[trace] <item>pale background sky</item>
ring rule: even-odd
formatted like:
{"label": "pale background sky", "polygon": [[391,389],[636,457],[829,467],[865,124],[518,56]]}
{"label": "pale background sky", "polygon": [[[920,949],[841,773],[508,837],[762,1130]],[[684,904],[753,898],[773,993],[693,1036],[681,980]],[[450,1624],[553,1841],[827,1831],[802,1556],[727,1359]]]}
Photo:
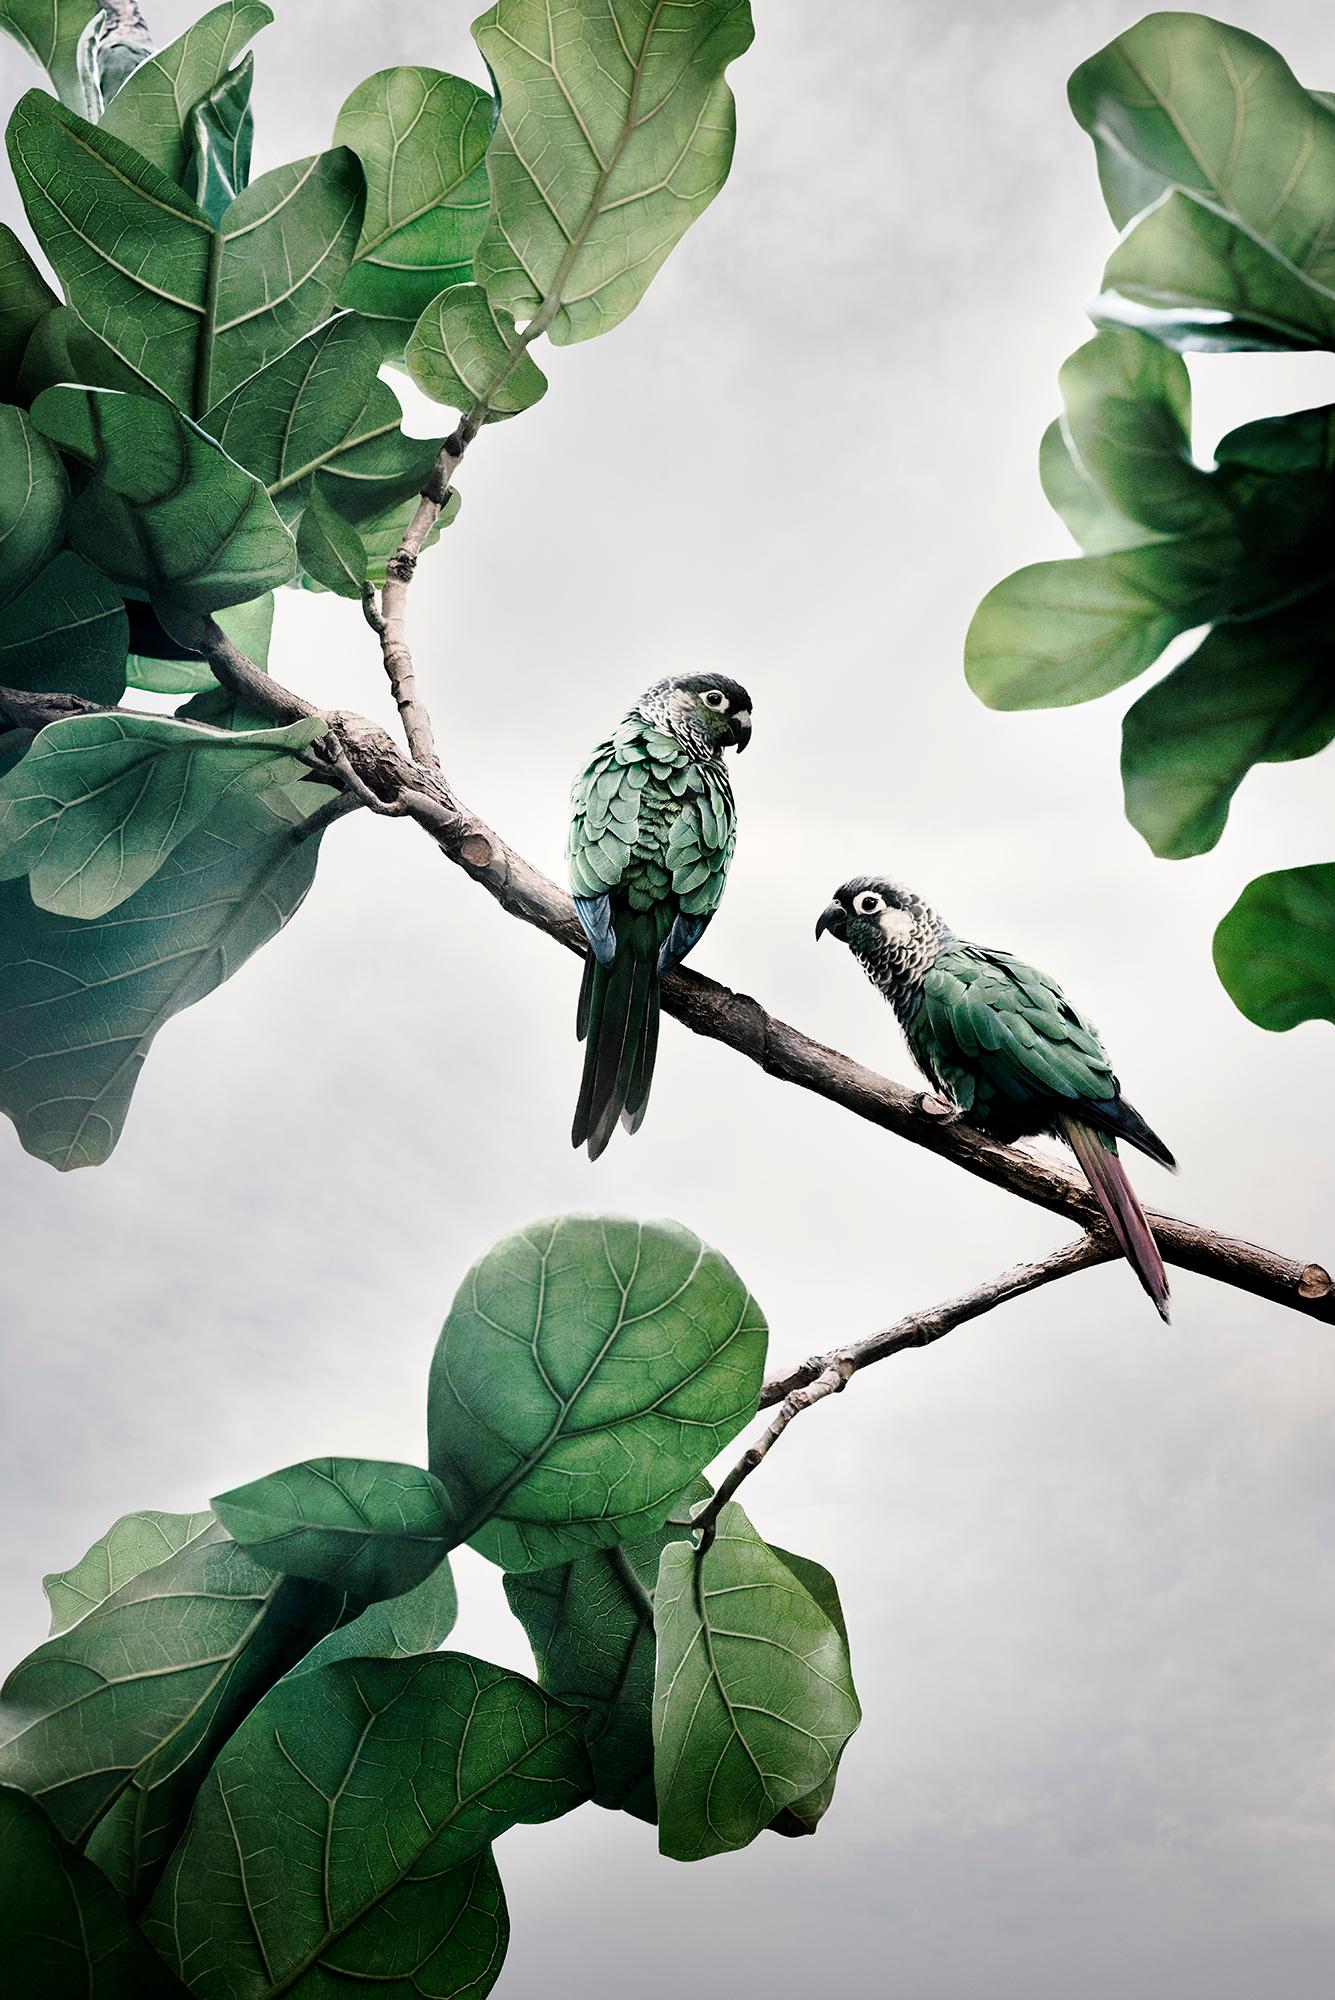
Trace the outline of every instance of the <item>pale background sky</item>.
{"label": "pale background sky", "polygon": [[[759,3],[756,46],[732,72],[741,129],[732,180],[626,325],[605,339],[546,354],[548,400],[480,441],[463,474],[464,512],[413,591],[415,647],[448,769],[462,794],[535,861],[559,873],[569,778],[593,740],[661,673],[717,666],[754,694],[755,741],[736,774],[742,835],[725,906],[696,961],[809,1031],[906,1080],[895,1024],[842,951],[812,944],[813,919],[839,880],[883,869],[933,897],[963,934],[1010,946],[1053,972],[1101,1024],[1130,1093],[1182,1159],[1178,1183],[1136,1161],[1145,1197],[1305,1257],[1335,1257],[1328,1159],[1335,1042],[1322,1024],[1268,1037],[1235,1014],[1209,967],[1212,926],[1254,873],[1331,856],[1330,757],[1248,777],[1219,850],[1187,865],[1155,862],[1120,813],[1118,697],[1065,714],[994,716],[968,694],[959,666],[966,622],[986,587],[1020,563],[1070,551],[1037,486],[1036,448],[1112,239],[1087,142],[1065,109],[1067,73],[1140,11],[1104,0],[1012,6]],[[866,1717],[817,1840],[774,1840],[686,1871],[656,1856],[652,1830],[592,1808],[500,1844],[514,1930],[501,1996],[884,1995],[911,2000],[1245,2000],[1325,1995],[1335,1937],[1335,1351],[1328,1330],[1177,1272],[1169,1332],[1120,1266],[1086,1274],[869,1374],[794,1429],[747,1494],[762,1531],[831,1565],[842,1586]],[[567,1144],[577,1072],[574,962],[500,911],[411,828],[359,818],[332,831],[306,908],[231,985],[164,1031],[110,1164],[60,1179],[4,1132],[2,1655],[13,1660],[44,1633],[39,1582],[131,1507],[178,1507],[312,1453],[420,1458],[427,1365],[438,1324],[471,1258],[508,1228],[564,1207],[678,1216],[732,1257],[769,1313],[776,1364],[872,1329],[1061,1241],[1062,1224],[667,1025],[647,1127],[592,1167]],[[481,74],[462,5],[281,0],[257,48],[260,167],[319,148],[347,91],[391,59]],[[314,697],[389,716],[373,643],[353,606],[287,594],[278,613],[274,670]],[[1193,366],[1203,448],[1239,420],[1335,397],[1335,362],[1312,356],[1216,358]],[[1236,0],[1227,17],[1272,39],[1312,87],[1335,87],[1335,22],[1319,0]],[[459,1646],[527,1666],[492,1567],[463,1552]],[[197,10],[152,0],[162,43]],[[6,44],[4,101],[32,79]]]}

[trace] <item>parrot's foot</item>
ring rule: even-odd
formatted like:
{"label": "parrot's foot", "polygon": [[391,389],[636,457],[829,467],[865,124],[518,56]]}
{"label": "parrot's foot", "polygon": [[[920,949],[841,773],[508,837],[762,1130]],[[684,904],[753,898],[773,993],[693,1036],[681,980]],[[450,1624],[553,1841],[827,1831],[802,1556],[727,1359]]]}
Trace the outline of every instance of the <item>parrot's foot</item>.
{"label": "parrot's foot", "polygon": [[952,1123],[958,1121],[963,1115],[959,1107],[945,1098],[933,1093],[922,1093],[918,1100],[918,1107],[923,1114],[941,1123]]}

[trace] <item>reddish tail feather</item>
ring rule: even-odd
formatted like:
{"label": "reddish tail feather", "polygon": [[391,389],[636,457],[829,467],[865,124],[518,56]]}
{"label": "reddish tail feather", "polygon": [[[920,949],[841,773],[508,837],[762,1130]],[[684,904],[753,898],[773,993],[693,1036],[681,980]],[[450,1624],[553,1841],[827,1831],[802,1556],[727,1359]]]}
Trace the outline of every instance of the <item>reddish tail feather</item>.
{"label": "reddish tail feather", "polygon": [[1071,1116],[1061,1116],[1062,1129],[1077,1158],[1106,1217],[1115,1239],[1165,1323],[1169,1320],[1169,1290],[1164,1264],[1142,1208],[1118,1155],[1108,1149],[1098,1133]]}

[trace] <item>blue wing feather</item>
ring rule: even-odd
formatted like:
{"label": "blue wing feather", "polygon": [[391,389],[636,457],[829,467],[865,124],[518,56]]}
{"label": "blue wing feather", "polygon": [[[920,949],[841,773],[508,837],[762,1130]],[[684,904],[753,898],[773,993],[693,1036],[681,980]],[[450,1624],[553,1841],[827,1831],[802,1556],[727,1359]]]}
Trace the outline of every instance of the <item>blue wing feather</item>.
{"label": "blue wing feather", "polygon": [[607,894],[594,897],[575,896],[573,900],[577,916],[596,960],[605,967],[610,967],[615,960],[616,944],[610,899]]}

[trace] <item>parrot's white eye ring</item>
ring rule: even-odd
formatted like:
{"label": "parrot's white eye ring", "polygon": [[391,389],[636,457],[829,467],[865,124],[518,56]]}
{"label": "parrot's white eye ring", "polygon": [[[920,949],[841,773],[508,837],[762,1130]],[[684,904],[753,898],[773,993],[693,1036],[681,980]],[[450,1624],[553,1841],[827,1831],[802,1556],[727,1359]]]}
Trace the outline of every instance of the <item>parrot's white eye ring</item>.
{"label": "parrot's white eye ring", "polygon": [[720,708],[724,706],[725,698],[721,690],[708,690],[704,696],[705,703],[712,708]]}
{"label": "parrot's white eye ring", "polygon": [[883,899],[877,892],[864,892],[856,898],[855,908],[856,913],[864,915],[874,914],[884,907]]}

